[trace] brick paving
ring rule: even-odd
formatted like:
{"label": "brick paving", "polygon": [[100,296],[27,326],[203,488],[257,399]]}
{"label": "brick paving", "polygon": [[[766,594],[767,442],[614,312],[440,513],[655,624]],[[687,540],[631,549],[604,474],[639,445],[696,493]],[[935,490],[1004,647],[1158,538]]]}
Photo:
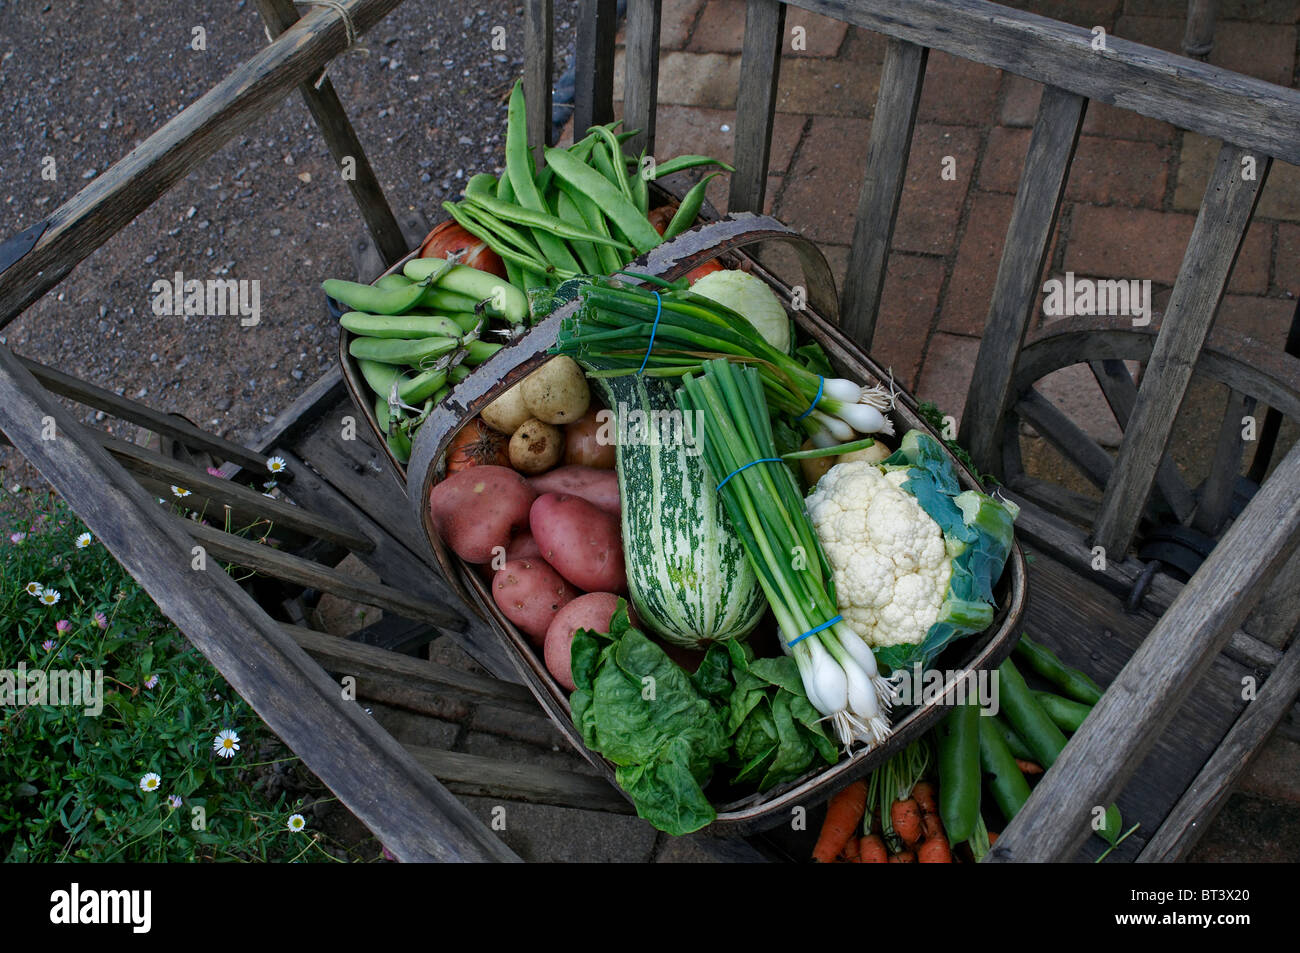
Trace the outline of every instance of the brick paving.
{"label": "brick paving", "polygon": [[[960,418],[1042,86],[1030,81],[932,51],[929,61],[872,352],[918,395]],[[1045,273],[1152,280],[1157,310],[1166,304],[1220,143],[1105,104],[1090,103]],[[789,7],[766,209],[819,243],[842,286],[884,53],[883,38]],[[741,0],[665,0],[657,151],[663,155],[697,151],[732,156],[735,100],[744,18]],[[1271,346],[1282,346],[1300,288],[1300,168],[1273,164],[1216,323]],[[1194,859],[1295,859],[1295,828],[1252,851],[1241,846],[1244,835],[1293,812],[1300,795],[1296,742],[1277,736],[1269,743]],[[1220,2],[1212,64],[1287,86],[1296,84],[1298,0],[1227,0]],[[1181,54],[1186,0],[1025,0],[1013,6]],[[1120,434],[1090,376],[1076,368],[1054,374],[1043,390],[1104,444],[1113,447]],[[1216,432],[1223,402],[1193,392],[1184,407]],[[709,198],[725,212],[726,184],[715,179]],[[791,48],[795,27],[803,27],[803,50]],[[955,177],[940,176],[948,156],[955,166]],[[1202,422],[1179,419],[1179,435]]]}

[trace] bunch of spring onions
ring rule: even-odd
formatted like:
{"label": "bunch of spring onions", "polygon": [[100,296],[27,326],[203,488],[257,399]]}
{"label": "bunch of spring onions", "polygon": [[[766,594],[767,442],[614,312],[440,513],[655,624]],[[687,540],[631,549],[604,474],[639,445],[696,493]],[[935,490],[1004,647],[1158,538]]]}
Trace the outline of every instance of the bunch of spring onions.
{"label": "bunch of spring onions", "polygon": [[889,735],[887,712],[894,695],[888,682],[880,675],[871,648],[839,617],[831,570],[817,536],[805,512],[802,498],[791,471],[777,458],[761,370],[720,359],[705,361],[699,374],[687,372],[677,393],[678,404],[687,414],[695,410],[704,427],[703,456],[708,472],[717,484],[730,519],[777,620],[784,652],[795,658],[809,702],[830,721],[846,750],[856,740],[875,747]]}
{"label": "bunch of spring onions", "polygon": [[704,360],[723,357],[752,364],[757,370],[771,410],[796,415],[798,424],[818,447],[830,447],[852,442],[863,434],[894,435],[893,425],[884,413],[893,407],[893,392],[880,385],[861,387],[848,379],[820,377],[780,350],[770,345],[746,318],[716,302],[648,276],[632,275],[656,282],[664,291],[625,286],[601,278],[581,290],[585,305],[575,316],[564,321],[553,352],[572,356],[587,367],[601,368],[592,376],[611,375],[636,371],[657,376],[678,376],[699,371]]}

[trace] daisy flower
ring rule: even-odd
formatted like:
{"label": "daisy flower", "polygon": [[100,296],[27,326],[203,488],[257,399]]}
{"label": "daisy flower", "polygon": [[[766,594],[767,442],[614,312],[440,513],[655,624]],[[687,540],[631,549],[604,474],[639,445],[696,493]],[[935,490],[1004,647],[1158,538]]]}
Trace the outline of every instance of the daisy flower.
{"label": "daisy flower", "polygon": [[268,459],[267,464],[268,471],[272,473],[279,473],[284,471],[288,468],[285,461],[282,457],[276,456]]}
{"label": "daisy flower", "polygon": [[168,795],[168,803],[171,809],[175,810],[182,806],[182,799],[179,795]]}
{"label": "daisy flower", "polygon": [[220,756],[226,758],[232,758],[236,751],[240,750],[238,743],[240,739],[235,731],[230,729],[224,729],[214,737],[213,750]]}
{"label": "daisy flower", "polygon": [[147,792],[153,792],[160,786],[161,780],[160,776],[156,773],[150,772],[143,776],[139,783],[141,790]]}
{"label": "daisy flower", "polygon": [[295,833],[300,832],[305,828],[305,818],[300,814],[293,814],[289,819],[287,825],[288,830]]}
{"label": "daisy flower", "polygon": [[21,544],[28,534],[21,532],[13,532],[10,536],[11,542],[15,544]]}
{"label": "daisy flower", "polygon": [[34,597],[40,597],[44,591],[44,587],[38,582],[29,582],[24,588],[28,594]]}
{"label": "daisy flower", "polygon": [[53,651],[57,646],[57,642],[53,640],[47,639],[42,644],[42,648],[46,651]]}
{"label": "daisy flower", "polygon": [[157,686],[159,679],[158,674],[153,674],[144,682],[145,688],[152,690]]}
{"label": "daisy flower", "polygon": [[189,490],[172,484],[170,488],[174,496],[178,498],[183,498],[191,494]]}
{"label": "daisy flower", "polygon": [[55,589],[43,589],[39,595],[40,601],[47,606],[52,606],[56,604],[60,601],[60,592]]}
{"label": "daisy flower", "polygon": [[98,611],[94,613],[94,620],[96,625],[102,630],[108,629],[109,623],[108,619],[104,613]]}
{"label": "daisy flower", "polygon": [[89,546],[93,539],[92,535],[88,532],[82,532],[76,539],[75,544],[78,549],[83,549]]}
{"label": "daisy flower", "polygon": [[56,622],[56,631],[61,633],[69,631],[72,627],[71,623],[65,619],[61,619]]}

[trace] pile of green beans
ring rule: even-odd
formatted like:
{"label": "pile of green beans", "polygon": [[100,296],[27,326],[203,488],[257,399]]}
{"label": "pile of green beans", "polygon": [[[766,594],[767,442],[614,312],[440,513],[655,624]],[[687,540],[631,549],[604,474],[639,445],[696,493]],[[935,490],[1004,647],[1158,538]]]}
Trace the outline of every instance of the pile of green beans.
{"label": "pile of green beans", "polygon": [[[1014,653],[1067,697],[1046,691],[1032,691],[1009,658],[998,669],[1000,715],[984,711],[974,702],[955,708],[938,728],[940,817],[953,843],[969,839],[978,860],[988,846],[975,844],[984,828],[981,813],[982,789],[986,788],[1003,819],[1009,823],[1028,799],[1032,790],[1017,761],[1033,761],[1049,769],[1067,743],[1066,733],[1076,732],[1101,696],[1101,689],[1084,673],[1067,666],[1047,648],[1023,636]],[[1112,845],[1111,850],[1122,840],[1120,811],[1110,804],[1096,833]]]}
{"label": "pile of green beans", "polygon": [[374,395],[373,413],[395,458],[404,465],[410,459],[412,436],[432,411],[470,371],[504,346],[485,339],[495,317],[507,325],[521,325],[527,316],[527,301],[521,291],[496,276],[441,259],[412,259],[401,274],[390,274],[371,285],[334,279],[322,283],[325,293],[348,309],[340,318],[340,325],[354,335],[348,348]]}
{"label": "pile of green beans", "polygon": [[702,206],[708,181],[719,172],[705,177],[687,192],[661,238],[649,219],[649,180],[703,165],[717,165],[730,172],[733,167],[704,155],[682,155],[655,165],[623,151],[622,145],[636,133],[617,133],[618,123],[592,127],[586,136],[566,149],[544,149],[546,167],[539,173],[527,141],[527,124],[522,82],[515,83],[508,109],[504,170],[499,177],[480,173],[469,178],[461,202],[444,202],[444,207],[458,224],[485,244],[502,259],[511,283],[524,289],[554,286],[579,274],[606,275],[619,271],[631,261],[693,225]]}

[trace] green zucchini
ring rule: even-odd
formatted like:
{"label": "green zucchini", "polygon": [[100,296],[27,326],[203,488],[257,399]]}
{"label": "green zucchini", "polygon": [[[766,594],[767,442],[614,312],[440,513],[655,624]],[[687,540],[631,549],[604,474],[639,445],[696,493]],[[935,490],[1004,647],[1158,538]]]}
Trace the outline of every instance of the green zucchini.
{"label": "green zucchini", "polygon": [[626,570],[632,603],[645,625],[671,643],[692,648],[705,648],[711,643],[746,636],[766,612],[767,603],[740,541],[706,472],[698,441],[702,438],[702,427],[676,427],[672,433],[649,422],[670,419],[684,423],[674,398],[675,384],[654,378],[630,375],[595,379],[618,423],[617,461]]}

